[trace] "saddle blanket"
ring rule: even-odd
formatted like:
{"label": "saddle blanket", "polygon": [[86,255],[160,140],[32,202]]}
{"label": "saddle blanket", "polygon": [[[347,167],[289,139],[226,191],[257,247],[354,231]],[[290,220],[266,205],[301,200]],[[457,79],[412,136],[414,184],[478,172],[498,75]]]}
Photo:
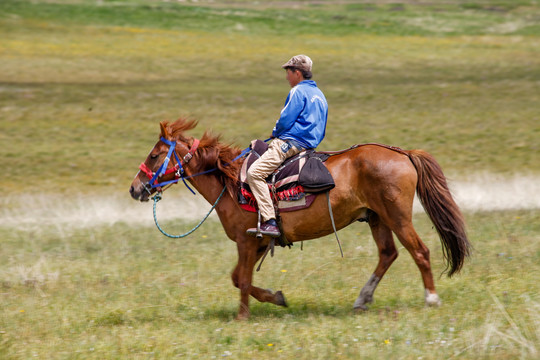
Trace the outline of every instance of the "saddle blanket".
{"label": "saddle blanket", "polygon": [[[300,153],[288,159],[266,179],[271,194],[273,199],[278,205],[278,209],[283,212],[299,210],[309,207],[315,198],[317,192],[325,191],[333,187],[333,179],[323,163],[330,155],[323,153],[319,153],[312,150],[308,150]],[[242,165],[239,177],[240,186],[238,194],[238,200],[241,207],[245,210],[253,212],[257,212],[256,201],[246,180],[249,167],[268,149],[268,144],[260,140],[253,140],[251,144],[251,152]],[[321,178],[320,174],[312,176],[311,171],[301,173],[301,171],[309,161],[314,161],[321,164],[323,175],[325,185],[317,185],[311,186],[314,178],[318,184]],[[311,184],[308,189],[299,183],[299,177],[308,178],[304,183]]]}

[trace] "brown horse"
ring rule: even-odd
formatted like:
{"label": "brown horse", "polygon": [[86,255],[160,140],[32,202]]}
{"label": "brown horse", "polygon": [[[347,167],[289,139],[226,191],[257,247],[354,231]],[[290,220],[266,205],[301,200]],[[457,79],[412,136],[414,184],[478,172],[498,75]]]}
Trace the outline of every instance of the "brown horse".
{"label": "brown horse", "polygon": [[[421,150],[408,151],[373,144],[360,146],[329,158],[325,163],[334,178],[336,186],[329,192],[337,230],[360,220],[367,220],[379,251],[379,261],[374,272],[361,291],[354,304],[354,309],[366,310],[381,279],[398,255],[392,232],[409,252],[420,270],[424,285],[426,305],[440,306],[440,300],[436,292],[430,262],[429,251],[416,232],[412,223],[412,210],[415,191],[440,236],[449,277],[459,271],[470,251],[462,214],[451,196],[445,178],[440,167],[432,156]],[[240,153],[240,149],[225,145],[206,131],[200,141],[184,133],[197,125],[195,121],[179,120],[173,123],[161,122],[161,137],[141,166],[144,171],[138,173],[130,188],[131,197],[145,202],[156,189],[149,186],[150,179],[163,163],[168,154],[171,160],[165,167],[172,168],[180,160],[170,155],[168,141],[182,159],[183,175],[209,203],[214,204],[225,186],[227,190],[215,208],[228,237],[237,243],[238,262],[232,274],[232,281],[241,293],[238,319],[249,318],[249,295],[260,301],[287,307],[282,291],[273,292],[252,285],[254,266],[264,253],[270,241],[267,237],[260,239],[246,235],[246,230],[256,225],[257,215],[242,209],[236,199],[238,173],[242,161],[231,161]],[[326,195],[318,195],[310,207],[303,210],[282,213],[283,233],[289,241],[294,242],[318,238],[333,233]],[[174,179],[174,171],[155,177],[162,181]],[[199,176],[189,177],[202,172]]]}

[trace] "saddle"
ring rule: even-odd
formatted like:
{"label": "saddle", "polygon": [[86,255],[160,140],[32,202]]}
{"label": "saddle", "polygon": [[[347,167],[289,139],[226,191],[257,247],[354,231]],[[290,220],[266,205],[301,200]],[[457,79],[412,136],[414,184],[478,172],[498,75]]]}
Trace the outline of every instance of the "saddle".
{"label": "saddle", "polygon": [[[306,150],[288,159],[270,175],[266,180],[274,202],[279,210],[283,212],[299,210],[309,207],[318,193],[330,190],[335,186],[332,176],[323,163],[331,156],[327,153],[317,152],[313,150]],[[241,207],[248,211],[257,212],[256,201],[246,180],[249,167],[268,149],[268,144],[260,140],[253,140],[251,144],[251,153],[244,161],[239,176],[240,187],[238,193],[238,200]]]}

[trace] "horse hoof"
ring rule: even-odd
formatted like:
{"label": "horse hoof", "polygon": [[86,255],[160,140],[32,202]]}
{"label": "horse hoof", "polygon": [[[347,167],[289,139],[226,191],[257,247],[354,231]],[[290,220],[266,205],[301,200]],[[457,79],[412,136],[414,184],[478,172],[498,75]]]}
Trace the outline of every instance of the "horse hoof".
{"label": "horse hoof", "polygon": [[426,306],[433,307],[438,307],[442,305],[442,302],[439,297],[436,293],[430,293],[426,291],[426,295],[425,300]]}
{"label": "horse hoof", "polygon": [[360,306],[355,306],[354,309],[355,313],[363,313],[369,310],[369,308],[365,305],[358,305]]}
{"label": "horse hoof", "polygon": [[278,291],[275,293],[276,301],[276,305],[282,306],[284,307],[288,307],[288,305],[284,295],[283,295],[282,291]]}
{"label": "horse hoof", "polygon": [[371,295],[366,295],[360,294],[360,295],[356,300],[353,306],[353,307],[356,312],[367,311],[368,309],[367,303],[368,304],[369,304],[373,302],[373,296]]}
{"label": "horse hoof", "polygon": [[249,314],[238,314],[235,319],[237,321],[247,321],[249,318]]}

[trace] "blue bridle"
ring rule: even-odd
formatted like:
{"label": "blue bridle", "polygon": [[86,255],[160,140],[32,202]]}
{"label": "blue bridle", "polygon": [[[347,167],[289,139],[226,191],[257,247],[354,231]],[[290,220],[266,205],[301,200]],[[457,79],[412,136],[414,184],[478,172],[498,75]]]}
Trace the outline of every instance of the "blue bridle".
{"label": "blue bridle", "polygon": [[[167,154],[164,161],[155,173],[150,170],[143,162],[139,168],[150,178],[149,182],[145,185],[145,189],[150,193],[152,189],[156,188],[159,192],[163,186],[176,183],[181,179],[189,190],[195,195],[195,192],[190,187],[185,180],[184,173],[184,167],[191,159],[197,148],[200,140],[195,139],[191,148],[181,161],[176,151],[176,141],[170,141],[163,137],[159,139],[169,147]],[[158,183],[158,178],[173,172],[175,173],[175,179]],[[173,154],[177,164],[171,169],[167,169],[172,156]]]}
{"label": "blue bridle", "polygon": [[[186,179],[188,179],[215,171],[218,168],[215,168],[186,177],[184,175],[184,166],[191,160],[199,145],[199,140],[195,138],[191,148],[181,161],[176,151],[176,141],[170,141],[163,137],[159,139],[169,147],[166,158],[157,171],[154,174],[143,162],[138,168],[145,173],[150,180],[145,186],[145,190],[150,194],[152,189],[156,188],[160,193],[162,187],[171,184],[175,184],[181,179],[189,190],[195,195],[195,193],[186,182]],[[162,182],[158,182],[159,177],[173,172],[175,172],[175,179]],[[243,157],[251,151],[251,147],[247,147],[236,157],[230,162],[234,162]],[[172,156],[173,154],[177,164],[170,169],[167,169]],[[264,140],[266,143],[271,138]],[[226,163],[224,166],[226,166],[231,163]]]}
{"label": "blue bridle", "polygon": [[[181,161],[176,151],[176,141],[170,141],[161,136],[160,140],[164,143],[169,146],[166,158],[163,163],[155,173],[150,170],[144,162],[139,166],[140,170],[144,172],[150,180],[144,187],[146,191],[150,194],[152,189],[156,188],[158,192],[153,198],[154,202],[153,208],[154,222],[161,233],[171,238],[182,238],[190,234],[200,227],[214,209],[226,191],[225,185],[219,196],[208,213],[198,225],[191,230],[181,235],[173,235],[169,234],[162,229],[157,220],[156,209],[157,202],[161,200],[162,196],[162,191],[161,187],[171,184],[177,183],[180,177],[188,189],[195,195],[195,193],[184,180],[215,171],[218,168],[215,168],[186,177],[184,177],[184,167],[192,158],[199,144],[199,140],[195,138],[191,148]],[[159,177],[173,172],[175,172],[175,179],[159,183],[158,182]],[[234,162],[243,157],[251,151],[251,147],[247,147],[235,158],[230,162]],[[167,169],[173,153],[177,163],[173,168]],[[231,163],[226,163],[223,165],[226,166]],[[270,138],[264,141],[270,141]]]}

